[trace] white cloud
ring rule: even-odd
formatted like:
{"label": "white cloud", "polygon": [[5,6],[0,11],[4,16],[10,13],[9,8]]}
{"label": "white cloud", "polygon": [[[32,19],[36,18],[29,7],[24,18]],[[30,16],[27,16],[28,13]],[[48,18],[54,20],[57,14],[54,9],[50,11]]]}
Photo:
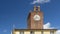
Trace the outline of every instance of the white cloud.
{"label": "white cloud", "polygon": [[51,27],[51,25],[49,21],[48,23],[44,24],[43,27],[45,29],[54,29],[54,27]]}
{"label": "white cloud", "polygon": [[57,29],[56,34],[60,34],[60,30],[58,30]]}
{"label": "white cloud", "polygon": [[11,33],[12,34],[12,30]]}
{"label": "white cloud", "polygon": [[[48,23],[44,24],[43,27],[45,29],[54,29],[56,27],[51,27],[51,25],[49,21]],[[60,34],[60,30],[58,30],[57,29],[56,34]]]}
{"label": "white cloud", "polygon": [[31,2],[31,4],[35,4],[38,3],[39,4],[40,3],[41,4],[50,2],[50,0],[33,0],[35,1]]}
{"label": "white cloud", "polygon": [[44,30],[45,29],[49,29],[50,27],[50,23],[47,23],[43,25]]}

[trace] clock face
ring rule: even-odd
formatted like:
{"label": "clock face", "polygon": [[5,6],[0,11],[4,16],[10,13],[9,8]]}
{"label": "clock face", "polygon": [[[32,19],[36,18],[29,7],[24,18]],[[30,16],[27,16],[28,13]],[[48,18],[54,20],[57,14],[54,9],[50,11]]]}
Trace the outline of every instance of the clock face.
{"label": "clock face", "polygon": [[35,21],[39,21],[40,20],[40,16],[38,15],[34,15],[34,17],[33,17]]}

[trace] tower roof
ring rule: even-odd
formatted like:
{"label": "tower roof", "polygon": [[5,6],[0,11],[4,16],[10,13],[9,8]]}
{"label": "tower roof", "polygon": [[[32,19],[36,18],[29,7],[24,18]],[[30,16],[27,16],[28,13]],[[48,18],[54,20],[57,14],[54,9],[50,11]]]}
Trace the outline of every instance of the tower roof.
{"label": "tower roof", "polygon": [[34,11],[40,11],[40,6],[34,6]]}

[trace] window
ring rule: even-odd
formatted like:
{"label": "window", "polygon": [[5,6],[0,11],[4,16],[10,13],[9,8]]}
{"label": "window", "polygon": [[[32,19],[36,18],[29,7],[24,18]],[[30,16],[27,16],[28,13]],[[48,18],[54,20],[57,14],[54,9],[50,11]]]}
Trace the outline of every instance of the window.
{"label": "window", "polygon": [[24,34],[24,31],[21,31],[20,34]]}
{"label": "window", "polygon": [[54,34],[54,31],[50,31],[50,34]]}
{"label": "window", "polygon": [[30,34],[34,34],[33,30],[32,32],[31,30]]}

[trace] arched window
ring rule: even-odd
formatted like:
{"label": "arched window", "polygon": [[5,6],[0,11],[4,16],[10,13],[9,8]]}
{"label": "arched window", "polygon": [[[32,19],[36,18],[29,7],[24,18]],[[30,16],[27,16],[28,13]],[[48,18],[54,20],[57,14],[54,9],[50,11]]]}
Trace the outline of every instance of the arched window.
{"label": "arched window", "polygon": [[30,34],[34,34],[34,31],[31,31]]}
{"label": "arched window", "polygon": [[50,31],[50,34],[54,34],[54,31]]}
{"label": "arched window", "polygon": [[41,34],[43,34],[43,31],[41,31]]}
{"label": "arched window", "polygon": [[24,34],[24,31],[21,31],[20,34]]}

